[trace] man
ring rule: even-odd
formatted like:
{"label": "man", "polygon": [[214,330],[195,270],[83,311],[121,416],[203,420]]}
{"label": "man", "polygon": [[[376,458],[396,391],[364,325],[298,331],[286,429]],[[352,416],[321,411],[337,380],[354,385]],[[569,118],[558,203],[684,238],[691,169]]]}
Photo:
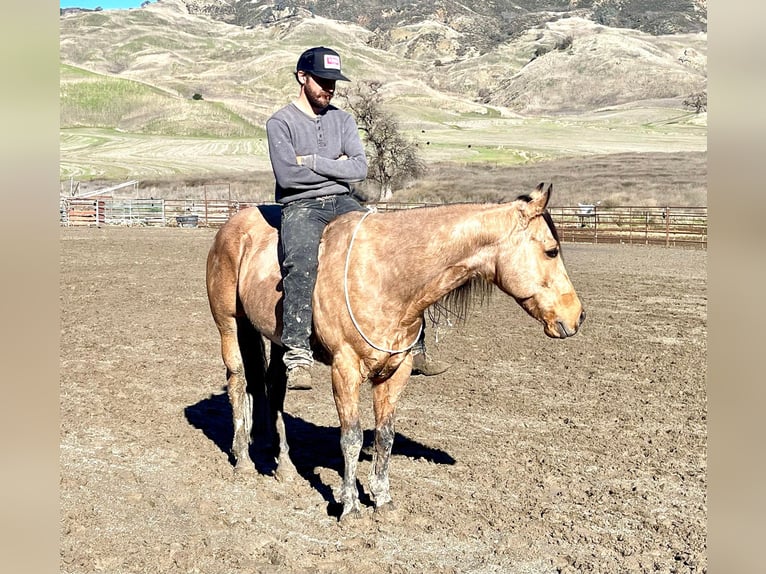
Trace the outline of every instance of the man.
{"label": "man", "polygon": [[[287,389],[310,389],[312,385],[310,368],[314,360],[309,343],[312,330],[312,297],[318,265],[318,247],[325,225],[342,213],[365,210],[352,195],[352,184],[366,179],[368,166],[356,123],[352,115],[329,104],[335,93],[336,80],[349,81],[341,70],[341,59],[336,51],[321,46],[306,50],[298,59],[295,76],[300,88],[298,98],[272,115],[266,125],[270,158],[276,182],[275,199],[282,205],[281,232],[283,287],[283,327],[282,342],[286,348],[283,360],[287,369]],[[418,345],[421,356],[426,359],[425,348]]]}

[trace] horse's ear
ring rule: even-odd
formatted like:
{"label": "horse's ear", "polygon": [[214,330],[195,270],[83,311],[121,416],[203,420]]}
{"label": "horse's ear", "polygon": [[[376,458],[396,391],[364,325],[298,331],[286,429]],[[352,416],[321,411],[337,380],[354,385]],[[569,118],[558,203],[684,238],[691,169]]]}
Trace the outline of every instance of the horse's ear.
{"label": "horse's ear", "polygon": [[547,190],[544,190],[544,183],[540,183],[530,195],[530,200],[524,207],[524,211],[527,218],[531,219],[543,213],[547,206],[553,186],[550,184]]}

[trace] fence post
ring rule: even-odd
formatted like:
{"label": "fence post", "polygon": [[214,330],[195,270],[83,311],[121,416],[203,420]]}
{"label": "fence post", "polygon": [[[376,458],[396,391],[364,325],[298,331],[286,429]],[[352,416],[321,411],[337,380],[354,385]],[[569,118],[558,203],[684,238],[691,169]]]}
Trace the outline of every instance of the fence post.
{"label": "fence post", "polygon": [[666,239],[665,246],[668,247],[670,246],[670,207],[666,206],[664,209],[665,219],[665,227]]}
{"label": "fence post", "polygon": [[204,207],[205,221],[205,225],[208,225],[209,221],[208,220],[208,204],[207,189],[207,185],[203,185],[204,201]]}
{"label": "fence post", "polygon": [[645,226],[644,233],[644,241],[645,245],[649,245],[649,227],[650,215],[648,210],[644,210],[644,222]]}
{"label": "fence post", "polygon": [[594,243],[598,245],[598,223],[599,219],[598,210],[598,206],[594,205],[593,211],[594,229]]}

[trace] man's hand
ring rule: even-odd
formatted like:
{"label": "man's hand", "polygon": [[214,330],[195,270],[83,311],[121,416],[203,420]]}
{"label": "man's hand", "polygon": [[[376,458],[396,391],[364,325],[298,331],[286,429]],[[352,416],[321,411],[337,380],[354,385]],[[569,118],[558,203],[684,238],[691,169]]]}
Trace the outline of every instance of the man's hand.
{"label": "man's hand", "polygon": [[[296,156],[296,161],[297,165],[301,166],[305,166],[313,170],[315,166],[316,160],[316,155],[310,155]],[[345,154],[341,154],[336,160],[349,160],[348,156]]]}
{"label": "man's hand", "polygon": [[301,166],[305,166],[312,170],[315,168],[316,156],[312,154],[310,155],[296,156],[297,165]]}

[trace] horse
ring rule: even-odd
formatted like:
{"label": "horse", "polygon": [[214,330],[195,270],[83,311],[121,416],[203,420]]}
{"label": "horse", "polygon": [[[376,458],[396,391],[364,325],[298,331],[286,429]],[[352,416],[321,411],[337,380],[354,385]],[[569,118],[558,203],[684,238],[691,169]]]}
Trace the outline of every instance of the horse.
{"label": "horse", "polygon": [[[358,408],[361,384],[371,383],[375,424],[372,466],[368,483],[376,512],[394,507],[389,484],[389,462],[395,434],[394,425],[396,407],[411,374],[412,357],[409,351],[419,335],[427,308],[478,284],[492,284],[515,299],[529,315],[541,323],[547,337],[562,339],[575,335],[585,319],[585,311],[564,267],[559,237],[547,207],[553,188],[540,183],[532,193],[504,203],[455,204],[382,212],[353,212],[337,217],[326,227],[319,246],[319,265],[313,299],[313,324],[312,347],[316,359],[330,366],[332,390],[340,425],[340,444],[344,460],[340,520],[362,513],[355,476],[363,439]],[[267,389],[274,430],[279,440],[275,457],[277,479],[294,477],[296,471],[290,460],[283,418],[286,374],[282,363],[281,328],[282,303],[279,237],[279,205],[250,207],[234,215],[217,232],[207,258],[206,281],[210,309],[221,338],[221,354],[227,370],[228,395],[232,409],[234,434],[231,451],[236,471],[254,472],[248,451],[253,429],[253,397]],[[269,360],[265,355],[265,340],[271,341]]]}

